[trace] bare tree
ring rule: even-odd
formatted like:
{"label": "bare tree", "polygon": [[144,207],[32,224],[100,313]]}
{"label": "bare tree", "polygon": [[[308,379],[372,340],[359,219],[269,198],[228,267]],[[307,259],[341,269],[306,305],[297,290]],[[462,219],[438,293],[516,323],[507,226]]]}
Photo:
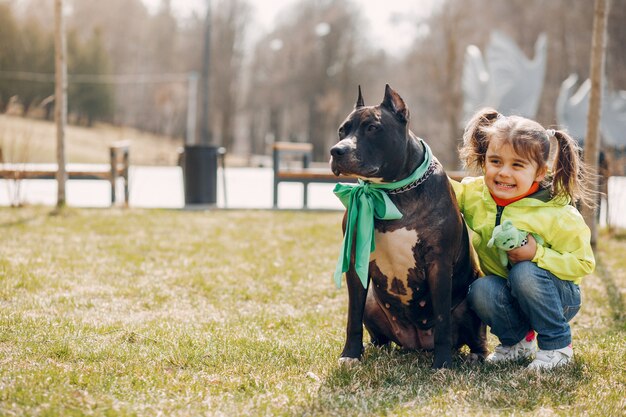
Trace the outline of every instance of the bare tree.
{"label": "bare tree", "polygon": [[[591,57],[591,87],[586,137],[584,151],[585,162],[595,171],[597,171],[599,154],[599,132],[602,97],[602,82],[604,71],[606,44],[606,32],[608,12],[609,7],[608,0],[595,0]],[[584,218],[591,230],[591,245],[595,246],[597,238],[597,229],[595,211],[592,207],[585,205],[582,208]],[[598,188],[597,176],[589,180],[592,191],[597,192]]]}
{"label": "bare tree", "polygon": [[451,2],[444,6],[443,14],[444,16],[443,20],[445,33],[445,57],[443,94],[445,103],[444,110],[446,114],[446,119],[448,123],[449,141],[448,150],[444,153],[447,157],[444,162],[449,168],[454,169],[459,168],[459,159],[457,151],[461,134],[459,131],[459,118],[462,108],[462,96],[458,74],[461,68],[460,61],[461,51],[459,51],[460,31],[459,26],[462,19],[461,11],[457,8],[456,10],[451,8]]}
{"label": "bare tree", "polygon": [[65,186],[67,177],[65,166],[65,129],[67,121],[67,82],[66,43],[65,25],[63,13],[63,0],[55,0],[55,114],[57,145],[57,163],[58,167],[56,177],[58,185],[57,192],[57,208],[63,208],[66,204]]}
{"label": "bare tree", "polygon": [[245,30],[250,17],[250,11],[249,4],[242,0],[223,0],[217,6],[213,20],[214,24],[214,39],[211,44],[214,58],[212,62],[214,93],[213,97],[216,126],[221,137],[221,142],[228,150],[232,151],[235,137],[234,125],[235,115],[237,114],[238,98],[241,93],[240,84],[240,78],[242,70],[244,51]]}
{"label": "bare tree", "polygon": [[199,121],[200,123],[200,135],[198,143],[202,145],[211,145],[213,140],[210,123],[210,93],[211,57],[211,49],[212,15],[211,0],[207,0],[207,7],[204,28],[204,38],[202,58],[202,67],[200,79],[200,100],[201,100]]}
{"label": "bare tree", "polygon": [[[161,51],[150,47],[155,36],[151,31],[149,14],[141,0],[109,0],[105,2],[98,0],[64,0],[71,5],[72,12],[68,19],[68,26],[77,32],[79,38],[88,38],[96,28],[101,28],[103,35],[103,41],[110,58],[112,73],[130,75],[151,73],[160,74],[171,72],[171,68],[159,67],[160,63],[155,55]],[[133,126],[146,130],[154,130],[154,84],[144,83],[120,83],[115,86],[115,97],[116,101],[114,119],[114,123]],[[169,28],[162,28],[166,32]],[[168,36],[177,35],[173,33]]]}
{"label": "bare tree", "polygon": [[353,105],[357,83],[366,81],[359,76],[357,24],[360,14],[347,0],[333,1],[302,0],[283,15],[283,19],[272,33],[262,39],[257,47],[253,65],[254,71],[252,81],[254,96],[250,95],[249,100],[266,103],[265,122],[259,121],[261,129],[252,129],[260,139],[265,137],[264,131],[278,140],[304,141],[313,143],[315,160],[327,160],[327,154],[330,143],[336,139],[336,129],[341,119]]}
{"label": "bare tree", "polygon": [[[211,133],[233,152],[243,149],[264,154],[271,139],[314,142],[316,160],[327,160],[327,146],[336,139],[335,129],[353,104],[356,85],[361,83],[367,104],[375,104],[384,84],[390,83],[401,92],[411,110],[411,128],[419,134],[432,140],[433,148],[447,168],[456,166],[456,144],[460,136],[460,79],[465,48],[471,43],[484,50],[492,30],[499,30],[509,36],[530,56],[538,34],[545,31],[548,36],[548,65],[537,120],[548,127],[556,122],[555,104],[561,82],[574,72],[583,80],[589,76],[589,44],[591,40],[593,3],[586,0],[508,0],[451,0],[436,3],[432,15],[419,17],[413,22],[420,27],[407,56],[395,57],[368,41],[369,31],[359,9],[349,0],[300,0],[281,13],[273,31],[263,36],[253,48],[247,49],[245,41],[251,17],[250,0],[214,0],[212,17],[211,110]],[[202,65],[204,14],[196,14],[184,19],[176,19],[170,7],[171,0],[161,0],[161,9],[151,15],[141,0],[64,0],[71,12],[67,17],[68,27],[81,38],[101,29],[103,42],[111,63],[110,72],[116,74],[175,74],[199,70]],[[179,81],[126,83],[116,86],[114,122],[181,137],[185,130],[186,92],[183,76]],[[606,85],[612,90],[626,89],[626,56],[623,52],[626,2],[613,2],[607,24],[607,34],[611,39],[606,52]],[[53,3],[48,0],[23,0],[11,7],[22,22],[34,17],[41,28],[51,28]],[[14,50],[22,51],[27,38],[22,35]],[[243,137],[242,124],[249,132],[249,138]],[[0,79],[0,88],[13,82]],[[6,101],[7,92],[0,91]],[[10,69],[3,60],[3,69]]]}

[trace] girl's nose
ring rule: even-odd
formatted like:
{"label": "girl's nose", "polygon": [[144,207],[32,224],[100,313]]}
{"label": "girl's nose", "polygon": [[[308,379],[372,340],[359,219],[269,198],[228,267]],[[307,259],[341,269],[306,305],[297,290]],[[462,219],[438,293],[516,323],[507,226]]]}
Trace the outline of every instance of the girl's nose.
{"label": "girl's nose", "polygon": [[512,176],[511,175],[511,170],[509,167],[505,166],[504,166],[498,171],[499,176],[508,177]]}

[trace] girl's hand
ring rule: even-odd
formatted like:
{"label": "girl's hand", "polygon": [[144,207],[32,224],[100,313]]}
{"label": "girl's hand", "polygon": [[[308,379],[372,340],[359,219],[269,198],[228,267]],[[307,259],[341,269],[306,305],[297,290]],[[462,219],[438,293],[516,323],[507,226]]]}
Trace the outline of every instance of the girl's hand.
{"label": "girl's hand", "polygon": [[536,253],[537,247],[536,241],[532,235],[528,233],[527,237],[528,241],[526,245],[516,248],[507,252],[508,258],[512,263],[517,263],[523,261],[529,261],[533,259]]}

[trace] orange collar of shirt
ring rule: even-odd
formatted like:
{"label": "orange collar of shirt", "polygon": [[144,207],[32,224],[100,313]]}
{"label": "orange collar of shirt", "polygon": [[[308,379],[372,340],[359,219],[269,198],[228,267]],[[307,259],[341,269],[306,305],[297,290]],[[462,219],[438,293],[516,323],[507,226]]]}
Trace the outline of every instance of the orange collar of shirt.
{"label": "orange collar of shirt", "polygon": [[511,199],[502,199],[495,196],[493,194],[491,195],[494,200],[498,206],[500,206],[504,207],[510,204],[537,192],[539,189],[539,183],[537,182],[533,182],[533,184],[530,188],[525,194],[515,197]]}

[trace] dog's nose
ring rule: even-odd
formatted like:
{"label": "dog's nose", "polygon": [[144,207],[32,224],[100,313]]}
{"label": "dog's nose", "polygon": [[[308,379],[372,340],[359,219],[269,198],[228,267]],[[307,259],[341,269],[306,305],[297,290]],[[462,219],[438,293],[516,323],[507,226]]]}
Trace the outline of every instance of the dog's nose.
{"label": "dog's nose", "polygon": [[338,157],[344,155],[347,151],[347,147],[339,145],[336,145],[331,148],[330,152],[333,157]]}

